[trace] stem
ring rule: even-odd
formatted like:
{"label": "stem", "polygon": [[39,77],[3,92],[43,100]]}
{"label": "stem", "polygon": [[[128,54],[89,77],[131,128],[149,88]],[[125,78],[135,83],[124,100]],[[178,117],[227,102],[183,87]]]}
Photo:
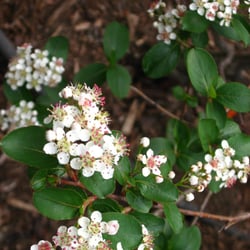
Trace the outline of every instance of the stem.
{"label": "stem", "polygon": [[134,86],[130,86],[131,90],[138,94],[140,96],[149,103],[154,106],[163,113],[168,116],[174,119],[180,120],[180,118],[166,109],[162,107],[162,106],[158,104],[153,100],[146,95],[140,90]]}
{"label": "stem", "polygon": [[185,215],[198,217],[202,218],[206,218],[214,220],[223,221],[228,222],[228,223],[225,227],[226,229],[235,224],[241,221],[246,220],[250,218],[250,212],[245,213],[237,216],[226,216],[214,214],[202,212],[200,211],[195,211],[184,209],[179,208],[180,212],[184,214]]}
{"label": "stem", "polygon": [[60,179],[59,183],[63,185],[69,185],[79,187],[83,189],[85,189],[84,185],[80,182],[78,180],[77,182],[64,179]]}

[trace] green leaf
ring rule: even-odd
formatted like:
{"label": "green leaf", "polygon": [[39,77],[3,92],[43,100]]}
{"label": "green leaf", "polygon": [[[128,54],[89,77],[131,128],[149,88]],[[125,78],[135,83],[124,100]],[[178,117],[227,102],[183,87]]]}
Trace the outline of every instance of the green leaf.
{"label": "green leaf", "polygon": [[108,212],[121,212],[121,206],[114,200],[107,198],[105,199],[98,199],[93,202],[91,207],[93,211],[96,210],[100,211],[101,213]]}
{"label": "green leaf", "polygon": [[115,186],[115,182],[113,178],[107,180],[102,177],[100,173],[96,172],[93,176],[89,177],[84,177],[84,176],[80,174],[80,182],[83,183],[86,188],[91,192],[100,198],[105,198],[105,196],[114,192]]}
{"label": "green leaf", "polygon": [[19,103],[21,100],[32,101],[34,98],[31,91],[27,89],[26,89],[25,85],[17,89],[19,90],[12,90],[10,86],[4,80],[3,88],[4,94],[7,99],[11,104],[15,105],[19,105]]}
{"label": "green leaf", "polygon": [[45,216],[51,219],[58,220],[63,220],[75,218],[79,215],[79,211],[82,205],[84,200],[83,198],[84,196],[80,194],[78,190],[74,190],[74,186],[70,188],[72,189],[64,188],[49,187],[39,191],[35,191],[33,197],[33,201],[36,208]]}
{"label": "green leaf", "polygon": [[193,152],[192,150],[188,149],[184,149],[179,152],[178,153],[177,161],[176,163],[179,169],[186,171],[188,171],[191,165],[196,163],[204,158],[204,153],[202,152]]}
{"label": "green leaf", "polygon": [[199,227],[193,226],[191,227],[185,227],[179,232],[181,233],[172,236],[168,243],[168,250],[199,250],[201,246],[201,234],[198,228]]}
{"label": "green leaf", "polygon": [[226,26],[222,26],[215,22],[212,22],[211,24],[213,29],[221,36],[221,35],[232,40],[236,41],[240,41],[240,38],[237,31],[232,27],[231,26],[227,27]]}
{"label": "green leaf", "polygon": [[178,85],[178,86],[173,87],[172,89],[173,95],[174,95],[176,99],[186,102],[190,107],[196,107],[198,103],[197,97],[195,96],[189,95],[189,94],[185,92],[184,88]]}
{"label": "green leaf", "polygon": [[223,129],[220,130],[221,137],[223,138],[227,138],[235,135],[241,133],[241,130],[238,124],[238,123],[235,122],[231,120],[227,120]]}
{"label": "green leaf", "polygon": [[31,185],[33,190],[38,190],[44,188],[47,182],[48,170],[46,169],[41,169],[37,171],[33,176],[31,180]]}
{"label": "green leaf", "polygon": [[204,32],[200,33],[191,33],[191,38],[193,43],[195,47],[205,48],[208,43],[208,39],[209,40],[207,32]]}
{"label": "green leaf", "polygon": [[229,146],[236,150],[235,151],[236,156],[240,158],[245,156],[249,156],[250,154],[250,136],[246,135],[242,133],[238,134],[237,134],[230,138],[228,140]]}
{"label": "green leaf", "polygon": [[133,188],[131,188],[126,191],[126,199],[128,203],[131,207],[137,211],[144,213],[148,213],[152,206],[152,201],[147,199],[140,194],[140,192]]}
{"label": "green leaf", "polygon": [[153,78],[160,78],[167,75],[168,74],[175,68],[179,60],[180,55],[181,51],[179,46],[178,43],[171,43],[171,45],[168,45],[162,42],[160,42],[152,47],[149,51],[147,51],[143,58],[142,66],[145,73],[148,77]]}
{"label": "green leaf", "polygon": [[218,74],[217,66],[212,56],[206,51],[200,48],[192,48],[194,49],[190,49],[187,55],[187,59],[186,61],[188,73],[189,77],[194,88],[201,94],[206,96],[215,97],[216,94],[214,89],[217,82]]}
{"label": "green leaf", "polygon": [[117,181],[118,181],[120,185],[125,185],[127,182],[129,178],[129,176],[131,169],[130,165],[130,161],[128,157],[122,157],[118,164],[115,168],[114,176]]}
{"label": "green leaf", "polygon": [[215,143],[218,138],[219,132],[218,127],[217,129],[216,121],[212,119],[201,119],[199,120],[198,129],[199,137],[204,151],[208,151],[210,146],[214,143]]}
{"label": "green leaf", "polygon": [[165,225],[165,223],[163,219],[154,215],[150,213],[143,213],[136,211],[134,211],[130,214],[137,218],[142,225],[143,223],[151,234],[152,232],[154,236],[156,236],[163,232]]}
{"label": "green leaf", "polygon": [[249,112],[250,110],[250,89],[246,86],[243,84],[235,82],[230,82],[223,85],[217,89],[217,95],[216,100],[226,107],[231,109],[237,112]]}
{"label": "green leaf", "polygon": [[[175,162],[176,158],[175,157],[173,146],[169,140],[163,137],[156,137],[150,139],[150,147],[154,152],[155,155],[159,154],[167,156],[167,162],[171,167]],[[165,165],[161,165],[161,169],[163,166]]]}
{"label": "green leaf", "polygon": [[221,190],[220,185],[222,182],[220,181],[216,181],[215,178],[215,174],[216,176],[215,172],[212,172],[212,179],[208,186],[210,191],[214,193],[217,193]]}
{"label": "green leaf", "polygon": [[65,62],[67,60],[69,44],[68,39],[62,36],[57,36],[53,37],[50,37],[47,42],[45,46],[45,49],[49,51],[49,56],[54,56],[58,58],[63,58]]}
{"label": "green leaf", "polygon": [[186,11],[185,14],[181,20],[183,30],[196,33],[201,33],[207,30],[209,23],[204,17],[199,15],[197,12],[191,11]]}
{"label": "green leaf", "polygon": [[178,197],[178,191],[174,184],[172,182],[165,180],[161,183],[156,183],[154,178],[150,177],[136,176],[137,181],[137,185],[142,195],[148,199],[153,201],[162,202],[176,201]]}
{"label": "green leaf", "polygon": [[102,220],[107,222],[113,220],[117,220],[119,223],[119,229],[117,233],[118,234],[113,235],[113,236],[105,234],[102,236],[107,240],[108,240],[112,243],[111,248],[116,250],[116,246],[118,242],[121,242],[122,246],[124,250],[128,250],[137,249],[137,248],[140,243],[142,239],[142,230],[141,226],[137,220],[133,216],[119,213],[111,212],[109,213],[104,213],[102,214],[103,218],[104,219]]}
{"label": "green leaf", "polygon": [[106,56],[109,60],[109,61],[113,63],[117,61],[122,58],[128,49],[129,45],[129,34],[128,30],[126,26],[117,22],[111,22],[106,28],[104,34],[103,41],[104,51]]}
{"label": "green leaf", "polygon": [[222,129],[225,125],[227,118],[226,112],[224,106],[214,100],[212,102],[208,102],[206,106],[206,114],[207,118],[212,119],[214,119],[216,122],[217,127],[220,129]]}
{"label": "green leaf", "polygon": [[36,103],[41,105],[42,106],[46,106],[47,109],[51,104],[59,103],[60,97],[58,93],[64,88],[67,84],[66,80],[63,79],[58,85],[54,87],[44,86],[43,89],[42,93],[39,95],[36,101]]}
{"label": "green leaf", "polygon": [[182,215],[179,210],[175,203],[168,203],[164,204],[164,211],[167,221],[175,233],[179,233],[180,231],[183,227],[183,220]]}
{"label": "green leaf", "polygon": [[250,35],[248,30],[247,29],[242,23],[239,19],[235,18],[233,18],[232,21],[232,26],[238,35],[239,39],[244,42],[245,46],[248,46],[250,43]]}
{"label": "green leaf", "polygon": [[127,96],[130,88],[130,85],[132,81],[131,77],[127,69],[124,67],[120,65],[116,65],[109,68],[108,67],[107,74],[107,81],[110,88],[112,92],[115,96],[119,98],[123,98]]}
{"label": "green leaf", "polygon": [[5,136],[1,141],[1,146],[3,151],[11,158],[15,160],[23,163],[33,167],[44,168],[48,168],[57,166],[58,164],[57,158],[54,156],[48,155],[43,152],[43,147],[47,142],[45,136],[46,129],[42,127],[36,126],[32,126],[28,127],[25,127],[17,129],[11,132]]}
{"label": "green leaf", "polygon": [[103,83],[106,79],[106,73],[107,69],[106,65],[105,65],[101,63],[92,63],[94,64],[90,64],[80,69],[74,76],[73,80],[76,84],[77,82],[84,83],[84,82],[89,86],[93,86],[95,83],[99,85],[103,84]]}

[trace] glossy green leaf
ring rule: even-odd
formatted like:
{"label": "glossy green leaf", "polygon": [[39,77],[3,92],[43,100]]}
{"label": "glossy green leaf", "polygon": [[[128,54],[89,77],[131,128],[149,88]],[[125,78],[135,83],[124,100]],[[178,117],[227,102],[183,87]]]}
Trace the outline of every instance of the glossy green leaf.
{"label": "glossy green leaf", "polygon": [[186,61],[188,73],[189,77],[194,88],[201,94],[206,96],[215,97],[216,93],[215,92],[215,86],[217,82],[218,74],[217,66],[212,56],[206,51],[200,48],[192,48],[194,49],[190,49],[187,55],[187,59]]}
{"label": "glossy green leaf", "polygon": [[122,246],[124,250],[128,250],[137,249],[137,248],[140,243],[142,239],[142,229],[140,224],[134,216],[119,213],[111,212],[109,213],[103,213],[103,221],[117,220],[119,223],[119,229],[117,233],[118,234],[112,235],[114,236],[105,234],[102,236],[107,240],[108,240],[112,243],[111,246],[112,249],[116,249],[117,242],[121,242]]}
{"label": "glossy green leaf", "polygon": [[37,190],[41,189],[45,187],[47,182],[48,170],[46,169],[39,169],[33,176],[31,180],[31,186],[33,190]]}
{"label": "glossy green leaf", "polygon": [[230,146],[235,149],[235,153],[237,157],[241,157],[248,156],[250,155],[250,136],[242,133],[238,134],[237,134],[230,138],[228,140]]}
{"label": "glossy green leaf", "polygon": [[250,89],[245,85],[240,83],[234,82],[230,82],[223,85],[217,89],[217,95],[216,100],[226,107],[231,109],[237,112],[249,112],[250,110]]}
{"label": "glossy green leaf", "polygon": [[36,126],[31,126],[29,127],[25,127],[17,129],[11,132],[4,137],[1,141],[1,146],[3,151],[11,158],[15,160],[23,163],[33,167],[44,168],[48,168],[57,166],[58,164],[57,158],[54,156],[48,155],[43,152],[43,147],[47,142],[45,136],[46,129],[42,127]]}
{"label": "glossy green leaf", "polygon": [[208,186],[209,190],[214,193],[217,193],[221,190],[220,185],[222,182],[220,181],[216,181],[215,178],[215,174],[216,176],[215,172],[212,172],[212,179]]}
{"label": "glossy green leaf", "polygon": [[129,34],[128,30],[126,26],[120,23],[116,22],[111,22],[106,28],[104,33],[103,42],[104,51],[106,56],[110,61],[111,62],[113,62],[117,61],[123,57],[128,49],[129,45]]}
{"label": "glossy green leaf", "polygon": [[201,234],[199,228],[195,226],[191,226],[193,227],[184,227],[179,233],[172,236],[168,243],[168,247],[167,250],[199,250],[201,246]]}
{"label": "glossy green leaf", "polygon": [[145,73],[148,77],[155,78],[160,78],[167,75],[168,74],[175,68],[178,63],[181,51],[179,45],[176,43],[172,42],[170,46],[162,42],[155,44],[149,51],[147,51],[143,58],[142,66]]}
{"label": "glossy green leaf", "polygon": [[114,176],[116,180],[117,180],[119,184],[123,185],[128,181],[130,172],[131,171],[130,162],[129,158],[125,156],[126,157],[122,157],[118,164],[115,168]]}
{"label": "glossy green leaf", "polygon": [[204,151],[208,151],[210,146],[214,143],[215,143],[218,138],[219,132],[218,128],[214,119],[201,119],[199,120],[198,129],[199,137]]}
{"label": "glossy green leaf", "polygon": [[8,101],[13,105],[19,105],[19,102],[22,100],[31,101],[35,98],[32,95],[31,91],[25,88],[27,87],[24,86],[17,89],[19,90],[12,90],[10,86],[5,81],[3,85],[3,88],[4,94]]}
{"label": "glossy green leaf", "polygon": [[227,120],[223,129],[220,130],[220,133],[222,138],[226,138],[231,137],[237,134],[241,133],[241,130],[238,124],[238,123],[235,122],[231,120]]}
{"label": "glossy green leaf", "polygon": [[81,173],[79,178],[81,182],[82,183],[83,183],[86,188],[95,195],[99,197],[100,198],[105,198],[105,196],[114,192],[115,186],[115,182],[113,178],[107,180],[103,179],[103,178],[100,173],[96,172],[93,176],[89,177],[84,177]]}
{"label": "glossy green leaf", "polygon": [[216,22],[212,22],[211,24],[213,29],[221,36],[221,35],[232,40],[236,41],[240,41],[240,38],[237,31],[231,26],[228,27],[219,25],[220,24]]}
{"label": "glossy green leaf", "polygon": [[163,219],[150,213],[142,213],[137,211],[133,211],[131,214],[138,219],[140,223],[145,225],[149,232],[151,232],[154,236],[158,235],[162,232],[163,232],[165,225],[165,223]]}
{"label": "glossy green leaf", "polygon": [[173,202],[169,203],[165,203],[164,206],[164,211],[167,221],[172,229],[175,233],[179,233],[183,227],[183,220],[182,215],[179,210],[175,203],[171,203]]}
{"label": "glossy green leaf", "polygon": [[129,205],[134,209],[139,212],[146,213],[148,213],[152,206],[152,201],[147,199],[146,198],[142,196],[140,192],[133,188],[131,188],[126,191],[126,199]]}
{"label": "glossy green leaf", "polygon": [[197,163],[197,161],[203,160],[204,156],[204,153],[202,152],[193,152],[192,150],[188,149],[184,149],[179,152],[178,153],[177,162],[176,160],[176,164],[180,170],[188,171],[191,165]]}
{"label": "glossy green leaf", "polygon": [[204,32],[200,33],[191,33],[191,38],[193,43],[195,47],[205,48],[208,43],[208,39],[209,40],[207,32]]}
{"label": "glossy green leaf", "polygon": [[115,96],[119,98],[123,98],[127,96],[130,88],[130,85],[132,81],[130,74],[126,68],[120,65],[117,64],[107,69],[107,81],[110,88],[112,92]]}
{"label": "glossy green leaf", "polygon": [[75,218],[79,216],[79,212],[84,200],[84,196],[80,194],[78,190],[71,187],[70,189],[66,188],[48,187],[50,188],[45,188],[39,191],[35,191],[33,195],[33,201],[36,208],[45,216],[51,219],[58,220],[63,220]]}
{"label": "glossy green leaf", "polygon": [[239,39],[244,42],[245,46],[249,45],[250,43],[250,34],[246,27],[243,24],[239,19],[235,18],[233,18],[232,21],[232,26],[238,35]]}
{"label": "glossy green leaf", "polygon": [[226,112],[224,106],[214,100],[215,101],[209,102],[207,103],[206,108],[206,114],[207,118],[212,119],[214,119],[216,122],[217,127],[220,129],[222,129],[225,125],[227,118]]}
{"label": "glossy green leaf", "polygon": [[[174,149],[172,144],[169,140],[164,137],[155,137],[150,139],[150,147],[154,152],[155,155],[159,154],[167,156],[167,163],[170,167],[171,166],[175,163],[176,157],[175,159]],[[163,167],[164,165],[165,164],[161,165]]]}
{"label": "glossy green leaf", "polygon": [[53,104],[55,104],[59,102],[61,98],[60,99],[59,93],[67,84],[66,80],[64,78],[58,85],[54,87],[44,86],[43,89],[42,93],[40,94],[36,100],[36,103],[42,106],[45,106],[47,110],[49,106]]}
{"label": "glossy green leaf", "polygon": [[62,36],[56,36],[54,37],[50,37],[47,42],[45,46],[45,49],[49,51],[49,56],[54,56],[58,58],[63,58],[65,62],[67,59],[69,46],[69,42],[68,42],[67,38],[66,38]]}
{"label": "glossy green leaf", "polygon": [[183,30],[190,31],[188,32],[201,33],[205,31],[206,31],[209,25],[209,21],[204,18],[204,17],[199,15],[197,12],[191,11],[186,11],[185,14],[181,20]]}
{"label": "glossy green leaf", "polygon": [[174,184],[172,182],[165,180],[161,183],[156,183],[154,178],[153,177],[149,177],[137,176],[137,185],[142,195],[148,199],[153,201],[162,202],[176,201],[178,197],[178,191]]}
{"label": "glossy green leaf", "polygon": [[108,212],[121,212],[121,206],[114,200],[107,198],[103,199],[98,199],[93,202],[91,208],[93,210],[97,210],[101,212],[101,213]]}
{"label": "glossy green leaf", "polygon": [[75,74],[73,79],[74,83],[85,83],[89,86],[93,86],[95,84],[101,85],[106,79],[106,73],[107,69],[106,65],[105,65],[101,63],[92,63],[94,64],[90,64],[82,68]]}

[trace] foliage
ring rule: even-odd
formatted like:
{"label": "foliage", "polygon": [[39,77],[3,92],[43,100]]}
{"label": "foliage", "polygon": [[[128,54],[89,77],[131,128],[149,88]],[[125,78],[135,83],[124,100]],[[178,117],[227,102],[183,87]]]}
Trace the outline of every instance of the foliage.
{"label": "foliage", "polygon": [[[6,80],[4,84],[4,92],[9,102],[16,105],[22,100],[33,101],[38,112],[40,124],[27,124],[20,128],[14,127],[1,139],[1,147],[4,153],[15,160],[32,167],[31,184],[34,190],[33,201],[35,206],[43,215],[55,220],[78,219],[77,226],[70,229],[60,228],[54,240],[55,247],[65,245],[79,247],[87,244],[88,249],[143,249],[166,249],[171,250],[188,249],[195,250],[201,247],[201,237],[198,227],[188,226],[178,206],[179,199],[183,197],[188,201],[193,201],[195,192],[202,192],[206,187],[216,194],[223,188],[231,187],[238,180],[242,183],[246,183],[250,170],[249,165],[250,137],[242,132],[239,125],[228,114],[228,108],[236,113],[250,112],[250,89],[242,83],[227,81],[220,75],[216,61],[208,48],[208,30],[235,42],[241,42],[247,47],[250,43],[249,24],[245,18],[232,11],[232,17],[229,21],[222,17],[223,12],[210,12],[211,1],[200,10],[193,1],[188,11],[185,6],[179,6],[164,16],[166,5],[163,1],[156,1],[147,12],[157,20],[154,24],[158,31],[157,39],[161,40],[146,52],[142,60],[142,69],[147,76],[154,79],[160,78],[170,74],[180,63],[184,63],[193,93],[191,96],[183,86],[176,86],[171,90],[176,99],[195,109],[199,104],[201,112],[192,126],[181,119],[169,119],[166,128],[166,137],[150,139],[146,137],[141,139],[136,160],[129,159],[127,145],[121,133],[110,130],[108,126],[109,118],[104,108],[104,100],[100,89],[96,84],[101,85],[106,81],[112,92],[117,98],[124,98],[128,95],[132,79],[126,67],[118,63],[129,49],[129,33],[125,25],[117,22],[110,23],[104,31],[103,50],[108,62],[107,65],[95,62],[81,69],[74,76],[74,85],[68,85],[62,77],[56,86],[42,86],[42,91],[34,95],[34,90],[21,87],[17,93]],[[67,60],[68,42],[65,37],[54,37],[49,39],[45,46],[50,58],[57,57]],[[2,129],[8,127],[5,121],[11,122],[10,113],[2,111]],[[49,242],[41,241],[36,246],[55,248]],[[175,171],[182,173],[182,178],[175,180]],[[26,116],[30,118],[30,112],[17,110]],[[171,18],[171,25],[165,27],[167,18]],[[6,78],[13,79],[10,74],[6,74]],[[77,243],[70,240],[72,238],[77,239]],[[45,66],[40,62],[39,67]]]}

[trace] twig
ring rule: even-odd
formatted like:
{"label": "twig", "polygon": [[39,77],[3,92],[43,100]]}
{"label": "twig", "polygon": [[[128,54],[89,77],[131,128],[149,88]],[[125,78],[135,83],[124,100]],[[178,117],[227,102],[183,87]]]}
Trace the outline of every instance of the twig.
{"label": "twig", "polygon": [[162,106],[158,104],[146,95],[140,90],[134,86],[130,86],[131,90],[138,94],[140,96],[145,100],[150,103],[150,104],[154,106],[163,113],[169,117],[179,120],[180,120],[180,118],[166,109],[162,107]]}
{"label": "twig", "polygon": [[185,215],[194,216],[202,218],[206,218],[214,220],[222,221],[227,222],[227,224],[224,228],[226,229],[235,224],[240,222],[244,220],[250,219],[250,212],[245,213],[237,216],[227,216],[214,214],[202,212],[200,211],[194,211],[180,208],[179,211]]}
{"label": "twig", "polygon": [[79,181],[77,182],[64,179],[60,179],[59,183],[63,185],[69,185],[79,187],[83,189],[85,189],[84,185],[80,182]]}
{"label": "twig", "polygon": [[7,204],[12,206],[13,207],[27,211],[33,213],[37,214],[38,212],[34,206],[33,205],[18,199],[14,198],[8,198],[7,200]]}
{"label": "twig", "polygon": [[[212,193],[213,192],[209,191],[204,200],[201,206],[200,211],[201,212],[203,212],[205,209],[212,195]],[[199,218],[197,215],[193,220],[191,224],[191,225],[195,225],[197,222]]]}

